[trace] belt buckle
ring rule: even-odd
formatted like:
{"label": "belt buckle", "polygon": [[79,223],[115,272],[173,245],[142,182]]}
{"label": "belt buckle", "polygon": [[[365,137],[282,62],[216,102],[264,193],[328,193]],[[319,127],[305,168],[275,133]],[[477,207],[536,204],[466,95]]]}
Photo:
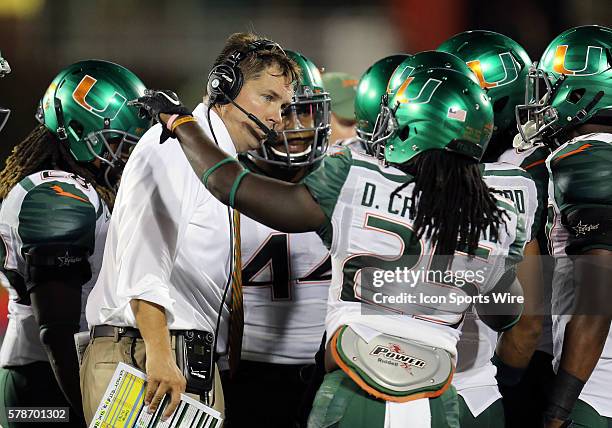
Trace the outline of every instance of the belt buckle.
{"label": "belt buckle", "polygon": [[119,342],[120,338],[122,337],[126,330],[124,327],[114,327],[114,340],[115,342]]}

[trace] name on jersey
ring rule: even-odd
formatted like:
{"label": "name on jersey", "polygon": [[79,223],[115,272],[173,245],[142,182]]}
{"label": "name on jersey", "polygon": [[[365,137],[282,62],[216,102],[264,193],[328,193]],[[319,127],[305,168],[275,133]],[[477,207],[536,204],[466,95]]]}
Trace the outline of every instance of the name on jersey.
{"label": "name on jersey", "polygon": [[[375,183],[365,182],[363,193],[361,199],[361,205],[368,208],[373,208],[379,210],[384,210],[393,215],[397,215],[410,218],[409,214],[411,203],[411,197],[403,195],[399,193],[390,193],[387,200],[380,202],[376,196],[377,188]],[[525,212],[524,194],[522,190],[514,189],[516,190],[502,190],[504,197],[513,201],[521,214]],[[491,242],[497,242],[490,230],[483,232],[483,239],[487,240]]]}
{"label": "name on jersey", "polygon": [[[361,205],[365,207],[372,207],[379,209],[385,208],[391,214],[398,215],[405,217],[410,208],[411,198],[402,195],[398,193],[391,193],[388,200],[383,203],[383,207],[381,208],[381,203],[376,203],[376,192],[377,188],[375,184],[369,182],[365,182],[364,189],[361,200]],[[501,190],[504,197],[513,201],[514,202],[519,213],[525,213],[525,199],[523,190],[517,189],[510,190],[508,189]]]}
{"label": "name on jersey", "polygon": [[506,189],[501,191],[504,197],[513,201],[519,213],[524,214],[525,212],[525,201],[524,194],[523,190],[518,189],[510,190]]}
{"label": "name on jersey", "polygon": [[411,198],[400,194],[401,193],[391,193],[388,200],[383,203],[376,200],[376,195],[377,187],[375,183],[365,182],[363,194],[361,200],[361,205],[365,207],[371,207],[381,210],[385,208],[390,214],[399,215],[405,218],[409,211],[411,203]]}

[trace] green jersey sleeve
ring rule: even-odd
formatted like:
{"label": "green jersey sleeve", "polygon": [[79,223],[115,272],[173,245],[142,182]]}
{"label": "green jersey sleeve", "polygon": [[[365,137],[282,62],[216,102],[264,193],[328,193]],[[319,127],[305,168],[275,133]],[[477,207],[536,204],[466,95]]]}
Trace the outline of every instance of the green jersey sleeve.
{"label": "green jersey sleeve", "polygon": [[352,165],[352,156],[349,148],[343,148],[337,152],[327,155],[319,167],[309,174],[302,182],[308,188],[314,199],[318,202],[329,221],[331,219],[342,189],[343,188]]}

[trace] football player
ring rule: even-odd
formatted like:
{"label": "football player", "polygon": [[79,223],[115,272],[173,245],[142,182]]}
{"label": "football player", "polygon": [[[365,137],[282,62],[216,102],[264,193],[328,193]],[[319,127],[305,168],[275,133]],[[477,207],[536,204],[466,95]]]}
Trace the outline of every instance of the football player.
{"label": "football player", "polygon": [[570,420],[574,419],[574,426],[603,427],[612,425],[612,402],[608,388],[612,380],[612,352],[610,336],[610,266],[612,262],[610,235],[610,211],[612,203],[612,193],[607,183],[612,153],[612,96],[609,90],[612,79],[612,28],[590,25],[570,29],[557,36],[544,51],[532,80],[547,91],[542,95],[535,89],[532,103],[527,106],[530,121],[521,129],[523,138],[533,145],[542,142],[557,148],[546,160],[549,177],[549,212],[547,229],[555,262],[552,296],[554,365],[556,373],[545,413],[546,427],[570,426]]}
{"label": "football player", "polygon": [[104,61],[88,60],[70,65],[57,75],[43,96],[37,117],[42,122],[13,151],[0,175],[0,197],[2,204],[0,211],[0,280],[9,293],[9,323],[0,353],[1,411],[2,427],[19,426],[7,421],[5,408],[16,406],[38,406],[71,407],[70,423],[75,427],[83,424],[78,364],[73,334],[87,329],[83,312],[86,298],[97,277],[101,263],[107,228],[120,173],[130,150],[149,125],[149,121],[138,118],[136,109],[127,105],[127,101],[144,93],[145,86],[138,77],[120,65]]}
{"label": "football player", "polygon": [[[4,77],[11,72],[10,66],[7,60],[3,58],[0,51],[0,78]],[[10,114],[10,110],[1,106],[0,107],[0,132],[2,130],[8,120]]]}
{"label": "football player", "polygon": [[[486,90],[493,106],[495,127],[485,155],[485,169],[497,177],[489,180],[490,184],[515,201],[529,227],[530,242],[526,245],[525,258],[517,267],[517,273],[526,295],[525,312],[516,326],[501,337],[493,360],[497,368],[497,382],[504,398],[505,416],[508,427],[523,427],[540,420],[545,401],[546,385],[552,374],[550,347],[552,343],[550,335],[544,335],[539,346],[542,350],[532,357],[542,330],[542,293],[543,285],[539,254],[547,249],[545,235],[547,175],[543,161],[550,152],[542,145],[526,150],[516,149],[511,146],[516,132],[515,107],[524,102],[525,82],[532,62],[525,50],[513,40],[499,33],[477,30],[458,34],[443,43],[438,49],[461,57],[475,74],[482,88]],[[467,426],[478,426],[488,420],[495,425],[500,417],[499,396],[493,377],[495,370],[488,361],[493,354],[489,351],[496,348],[497,335],[471,315],[467,317],[460,347],[460,364],[455,383],[463,400],[469,408],[462,407],[462,423]],[[461,354],[475,358],[461,362]],[[535,190],[527,178],[531,177],[536,184]],[[521,377],[528,370],[528,376]],[[550,321],[547,325],[550,333]]]}
{"label": "football player", "polygon": [[[310,426],[383,427],[412,426],[418,421],[422,426],[445,427],[454,425],[456,398],[451,382],[459,333],[455,327],[461,320],[467,306],[446,307],[428,306],[419,315],[413,305],[400,305],[399,309],[377,305],[367,294],[373,284],[367,276],[403,267],[419,270],[451,271],[451,276],[463,268],[487,268],[481,286],[454,287],[452,283],[431,283],[426,279],[415,283],[424,296],[449,292],[467,297],[503,291],[516,298],[521,289],[511,272],[505,272],[505,258],[525,243],[513,201],[490,192],[482,178],[478,162],[493,130],[493,114],[491,105],[481,88],[468,77],[453,70],[433,69],[414,74],[391,95],[386,113],[395,130],[385,145],[385,159],[391,166],[382,170],[377,160],[345,149],[326,157],[322,164],[300,184],[287,184],[250,174],[234,163],[195,127],[186,123],[175,128],[175,134],[198,176],[215,166],[215,173],[207,174],[207,186],[217,198],[276,229],[297,232],[316,230],[329,248],[332,256],[332,277],[326,322],[328,341],[326,359],[327,375],[317,395],[309,421]],[[521,308],[520,300],[515,298],[495,317],[486,299],[480,299],[481,316],[499,331],[515,323]],[[173,104],[160,92],[151,92],[137,103],[165,122]],[[372,317],[361,312],[383,310]]]}
{"label": "football player", "polygon": [[[331,278],[331,261],[329,253],[315,233],[286,234],[270,228],[243,215],[241,220],[242,273],[245,313],[242,358],[238,371],[229,382],[225,383],[226,423],[232,426],[248,426],[254,419],[267,427],[294,427],[299,416],[298,408],[313,370],[314,357],[323,336],[327,297]],[[319,70],[313,62],[298,52],[284,50],[301,69],[301,78],[295,89],[293,101],[283,112],[283,127],[276,145],[264,145],[261,149],[239,156],[241,163],[252,172],[293,183],[299,182],[317,166],[326,152],[330,133],[330,97],[324,88]],[[274,409],[268,405],[270,395],[261,394],[262,387],[275,392]]]}

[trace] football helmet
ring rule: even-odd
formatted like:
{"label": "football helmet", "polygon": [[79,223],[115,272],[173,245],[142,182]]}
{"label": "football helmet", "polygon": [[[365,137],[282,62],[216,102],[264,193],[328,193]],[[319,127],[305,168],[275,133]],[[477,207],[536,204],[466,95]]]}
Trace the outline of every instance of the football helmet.
{"label": "football helmet", "polygon": [[559,138],[574,127],[585,122],[612,124],[612,91],[608,90],[612,85],[612,29],[595,25],[588,25],[574,28],[564,31],[549,44],[536,67],[532,67],[528,80],[524,105],[517,106],[516,116],[519,117],[521,111],[527,111],[526,121],[518,127],[522,139],[527,143],[532,143],[540,139],[553,143],[560,143]]}
{"label": "football helmet", "polygon": [[401,164],[428,150],[442,149],[458,153],[478,161],[482,157],[493,131],[493,110],[489,99],[483,89],[466,74],[447,68],[432,68],[412,74],[396,89],[389,94],[388,105],[383,110],[381,121],[393,129],[385,131],[391,135],[384,143],[384,158],[387,163]]}
{"label": "football helmet", "polygon": [[504,132],[515,125],[515,106],[523,103],[525,90],[525,81],[532,63],[527,53],[523,47],[507,36],[492,31],[476,30],[461,33],[452,37],[440,45],[437,50],[454,54],[464,60],[477,77],[482,88],[486,89],[492,104],[494,113],[494,136]]}
{"label": "football helmet", "polygon": [[296,85],[292,102],[283,112],[283,127],[276,144],[264,143],[260,149],[248,152],[250,157],[272,164],[289,168],[299,168],[312,165],[320,161],[326,153],[329,144],[331,111],[331,98],[324,88],[320,72],[314,63],[303,55],[295,51],[285,50],[286,54],[298,65],[301,72],[301,79]]}
{"label": "football helmet", "polygon": [[374,153],[376,144],[380,142],[380,136],[374,133],[375,129],[380,131],[381,127],[376,125],[383,101],[383,98],[387,92],[388,83],[391,76],[400,63],[410,56],[407,54],[398,54],[386,57],[379,60],[369,67],[359,80],[355,101],[355,114],[357,121],[356,132],[357,130],[357,139],[363,143],[370,154]]}
{"label": "football helmet", "polygon": [[108,187],[113,187],[109,180],[109,173],[114,169],[122,169],[130,151],[150,125],[150,121],[139,117],[137,108],[128,106],[127,101],[144,95],[145,86],[137,76],[127,69],[115,63],[99,60],[86,60],[70,65],[58,74],[47,89],[39,105],[37,119],[55,136],[62,142],[68,145],[69,150],[74,159],[79,162],[89,163],[97,159],[108,168],[104,172]]}
{"label": "football helmet", "polygon": [[[12,71],[8,62],[8,61],[3,58],[0,51],[0,78],[4,77]],[[10,109],[5,108],[0,106],[0,132],[6,124],[10,115]]]}

